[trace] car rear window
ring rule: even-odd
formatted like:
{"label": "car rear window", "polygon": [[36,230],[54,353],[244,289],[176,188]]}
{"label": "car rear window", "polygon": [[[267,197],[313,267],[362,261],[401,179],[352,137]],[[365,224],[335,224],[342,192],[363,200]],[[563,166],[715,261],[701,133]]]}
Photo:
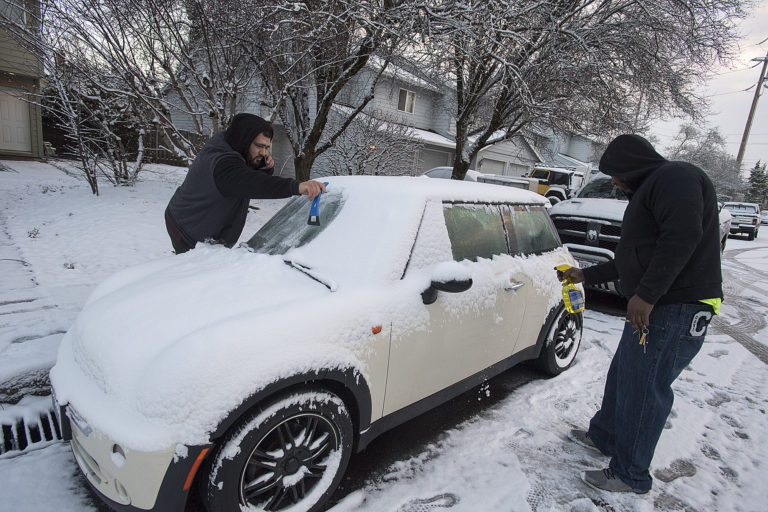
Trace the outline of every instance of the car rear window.
{"label": "car rear window", "polygon": [[445,204],[443,210],[446,226],[451,244],[452,254],[455,261],[469,260],[476,261],[480,258],[491,258],[495,255],[502,254],[507,254],[507,243],[501,216],[498,206],[490,205],[465,205]]}
{"label": "car rear window", "polygon": [[756,206],[747,204],[726,204],[724,207],[731,212],[738,213],[745,213],[756,214],[758,210]]}
{"label": "car rear window", "polygon": [[503,219],[509,238],[510,253],[514,255],[523,255],[538,254],[553,250],[561,245],[558,235],[550,218],[543,206],[528,205],[502,206]]}
{"label": "car rear window", "polygon": [[623,200],[627,200],[626,195],[613,185],[610,178],[594,178],[578,192],[578,198],[603,198]]}

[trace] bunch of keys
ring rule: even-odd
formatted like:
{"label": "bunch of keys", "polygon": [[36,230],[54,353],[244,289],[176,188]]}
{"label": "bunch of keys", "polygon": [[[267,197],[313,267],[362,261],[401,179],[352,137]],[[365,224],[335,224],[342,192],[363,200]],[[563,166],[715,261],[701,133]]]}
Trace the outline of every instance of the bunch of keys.
{"label": "bunch of keys", "polygon": [[[643,327],[642,331],[634,331],[633,334],[639,334],[640,336],[639,340],[639,344],[643,345],[643,349],[644,355],[646,352],[647,342],[646,338],[649,331],[647,327]],[[625,322],[632,322],[628,319],[625,319]]]}

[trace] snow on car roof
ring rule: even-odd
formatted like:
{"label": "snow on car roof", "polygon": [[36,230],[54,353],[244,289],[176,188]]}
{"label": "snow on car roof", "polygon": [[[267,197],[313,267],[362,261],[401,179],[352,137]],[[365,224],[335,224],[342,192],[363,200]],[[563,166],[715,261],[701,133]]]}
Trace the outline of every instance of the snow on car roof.
{"label": "snow on car roof", "polygon": [[341,186],[352,195],[364,195],[370,199],[379,196],[387,196],[388,201],[395,201],[392,197],[412,197],[426,199],[439,199],[451,201],[482,202],[509,202],[533,204],[543,204],[547,202],[543,196],[526,190],[483,184],[473,184],[469,185],[459,180],[424,180],[419,177],[346,176],[345,176],[327,177],[328,182],[334,186]]}
{"label": "snow on car roof", "polygon": [[344,197],[344,206],[339,214],[320,236],[304,246],[288,251],[286,258],[308,267],[330,278],[341,286],[347,286],[374,281],[399,279],[406,263],[419,227],[426,202],[430,200],[475,203],[511,203],[545,205],[546,199],[533,192],[502,186],[451,180],[440,180],[411,177],[385,177],[358,176],[354,177],[331,177],[327,179],[329,193],[341,193]]}

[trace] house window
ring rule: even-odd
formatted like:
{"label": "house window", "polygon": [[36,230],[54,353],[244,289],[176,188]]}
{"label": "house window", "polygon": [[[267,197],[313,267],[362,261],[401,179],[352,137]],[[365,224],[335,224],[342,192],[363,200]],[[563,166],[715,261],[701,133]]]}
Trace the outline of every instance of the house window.
{"label": "house window", "polygon": [[404,89],[400,89],[399,92],[398,106],[398,110],[408,113],[413,114],[414,110],[415,97],[415,93]]}

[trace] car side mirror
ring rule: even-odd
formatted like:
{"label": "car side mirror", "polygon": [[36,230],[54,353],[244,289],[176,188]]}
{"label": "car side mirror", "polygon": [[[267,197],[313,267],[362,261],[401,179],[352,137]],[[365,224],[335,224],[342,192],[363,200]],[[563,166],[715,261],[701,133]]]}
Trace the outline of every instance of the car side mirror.
{"label": "car side mirror", "polygon": [[429,287],[421,293],[423,302],[426,305],[434,303],[437,299],[438,291],[442,291],[450,293],[458,293],[466,291],[472,286],[473,282],[471,278],[467,279],[456,279],[443,282],[437,281],[432,281]]}

